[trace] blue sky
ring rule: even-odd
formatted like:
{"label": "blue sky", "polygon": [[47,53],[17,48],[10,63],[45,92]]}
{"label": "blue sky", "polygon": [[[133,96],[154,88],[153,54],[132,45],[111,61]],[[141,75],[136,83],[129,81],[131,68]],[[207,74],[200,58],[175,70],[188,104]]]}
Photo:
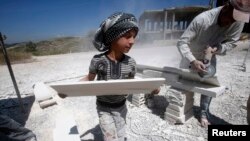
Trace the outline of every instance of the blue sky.
{"label": "blue sky", "polygon": [[142,14],[144,10],[154,10],[172,7],[177,7],[195,5],[202,5],[204,6],[209,4],[209,0],[0,0],[0,32],[8,37],[7,38],[6,43],[10,43],[26,41],[37,41],[51,38],[55,37],[70,36],[84,36],[88,31],[97,29],[101,22],[107,17],[111,14],[115,12],[120,11],[132,13],[138,18]]}

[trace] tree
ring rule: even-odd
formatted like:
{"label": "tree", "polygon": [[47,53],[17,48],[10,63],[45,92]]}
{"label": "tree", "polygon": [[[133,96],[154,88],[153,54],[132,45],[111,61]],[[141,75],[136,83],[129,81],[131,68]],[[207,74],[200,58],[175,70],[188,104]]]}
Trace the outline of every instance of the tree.
{"label": "tree", "polygon": [[30,41],[31,42],[26,43],[25,50],[25,51],[30,52],[34,52],[38,49],[37,48],[36,44]]}

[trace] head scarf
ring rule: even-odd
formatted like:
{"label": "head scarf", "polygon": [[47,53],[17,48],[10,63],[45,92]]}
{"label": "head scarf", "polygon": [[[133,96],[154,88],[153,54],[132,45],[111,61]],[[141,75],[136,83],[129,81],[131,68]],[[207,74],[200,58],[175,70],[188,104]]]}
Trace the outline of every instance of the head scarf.
{"label": "head scarf", "polygon": [[119,38],[127,32],[132,29],[134,29],[136,32],[137,33],[139,29],[137,23],[137,21],[134,15],[127,13],[118,12],[113,14],[104,21],[102,23],[96,33],[93,42],[93,44],[97,50],[102,52],[108,50],[110,47],[112,41]]}

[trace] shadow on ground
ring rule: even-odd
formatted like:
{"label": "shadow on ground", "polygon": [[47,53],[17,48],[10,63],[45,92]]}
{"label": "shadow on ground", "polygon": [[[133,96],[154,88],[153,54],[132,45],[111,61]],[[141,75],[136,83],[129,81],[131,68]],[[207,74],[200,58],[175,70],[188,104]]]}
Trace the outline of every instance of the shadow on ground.
{"label": "shadow on ground", "polygon": [[[149,109],[153,112],[151,113],[161,117],[163,120],[164,118],[164,114],[169,103],[165,97],[166,96],[159,95],[155,95],[154,98],[154,103],[153,107],[149,107]],[[147,105],[147,102],[146,103]]]}
{"label": "shadow on ground", "polygon": [[24,111],[23,113],[20,107],[18,99],[16,98],[0,99],[0,113],[4,115],[8,116],[18,122],[24,126],[28,118],[32,107],[35,100],[35,97],[33,96],[28,96],[23,98],[22,97],[22,101],[24,106]]}
{"label": "shadow on ground", "polygon": [[[84,133],[80,135],[81,141],[103,141],[102,133],[99,125],[98,125],[93,128],[89,130],[88,130]],[[94,138],[92,139],[81,139],[83,138],[87,135],[89,134],[92,134]]]}
{"label": "shadow on ground", "polygon": [[[210,113],[209,112],[210,120],[211,124],[214,125],[232,125],[232,124],[228,122],[223,119],[221,119],[221,118],[214,115]],[[200,107],[196,106],[193,106],[194,117],[199,121],[200,117],[199,112],[200,114]]]}

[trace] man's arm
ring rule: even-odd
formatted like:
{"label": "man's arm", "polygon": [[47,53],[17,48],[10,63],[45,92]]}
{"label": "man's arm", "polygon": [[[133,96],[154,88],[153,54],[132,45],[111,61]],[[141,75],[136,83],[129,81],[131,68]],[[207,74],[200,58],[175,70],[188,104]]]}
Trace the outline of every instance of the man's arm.
{"label": "man's arm", "polygon": [[217,48],[216,54],[225,55],[227,51],[229,51],[236,47],[237,45],[235,44],[239,39],[244,26],[244,23],[238,23],[234,25],[227,34],[226,37],[226,39],[220,44],[214,46]]}
{"label": "man's arm", "polygon": [[197,27],[198,25],[195,19],[190,23],[190,24],[181,37],[177,43],[177,46],[179,51],[182,56],[183,57],[190,61],[191,62],[195,60],[197,59],[193,56],[193,55],[190,49],[189,45],[192,40],[196,37],[198,31]]}
{"label": "man's arm", "polygon": [[192,41],[197,35],[198,32],[201,27],[198,21],[199,21],[199,18],[196,17],[190,24],[183,34],[180,39],[177,43],[177,46],[179,51],[182,56],[183,57],[187,59],[190,63],[193,69],[199,72],[204,71],[205,71],[205,67],[203,63],[201,61],[197,60],[196,59],[191,51],[189,46]]}

